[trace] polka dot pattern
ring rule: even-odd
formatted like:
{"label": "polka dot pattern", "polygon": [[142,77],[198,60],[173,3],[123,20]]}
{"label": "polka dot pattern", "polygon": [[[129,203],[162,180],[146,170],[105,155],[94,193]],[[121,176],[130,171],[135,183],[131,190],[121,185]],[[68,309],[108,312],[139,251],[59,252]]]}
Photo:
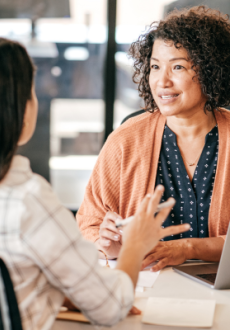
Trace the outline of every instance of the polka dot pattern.
{"label": "polka dot pattern", "polygon": [[158,166],[156,181],[156,185],[160,184],[164,185],[165,189],[161,202],[165,201],[170,197],[176,198],[176,203],[167,219],[164,223],[164,227],[186,223],[191,225],[190,231],[177,235],[166,237],[164,241],[182,238],[202,237],[208,237],[208,217],[215,177],[218,155],[218,127],[216,126],[205,136],[205,145],[195,170],[192,182],[190,182],[180,151],[177,145],[176,136],[167,126],[165,126]]}

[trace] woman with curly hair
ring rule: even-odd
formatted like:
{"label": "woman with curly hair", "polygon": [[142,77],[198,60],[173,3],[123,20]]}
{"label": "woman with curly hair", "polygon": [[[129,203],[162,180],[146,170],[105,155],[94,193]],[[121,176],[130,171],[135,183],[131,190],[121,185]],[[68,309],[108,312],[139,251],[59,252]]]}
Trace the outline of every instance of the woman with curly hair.
{"label": "woman with curly hair", "polygon": [[182,263],[187,259],[200,259],[208,261],[219,261],[230,218],[229,192],[230,188],[230,113],[222,107],[230,105],[230,23],[227,16],[203,6],[170,13],[164,20],[152,24],[149,31],[131,45],[130,53],[134,60],[134,80],[138,85],[138,90],[145,103],[145,112],[128,120],[110,135],[102,150],[86,190],[85,197],[77,216],[78,223],[84,236],[94,242],[111,259],[117,257],[122,244],[122,232],[115,228],[114,221],[118,218],[126,218],[134,214],[145,194],[153,191],[158,184],[164,185],[165,190],[161,202],[172,196],[177,202],[165,222],[164,227],[186,223],[192,225],[189,232],[165,238],[146,257],[142,264],[142,268],[155,261],[159,261],[151,269],[157,271],[168,265],[176,265]]}

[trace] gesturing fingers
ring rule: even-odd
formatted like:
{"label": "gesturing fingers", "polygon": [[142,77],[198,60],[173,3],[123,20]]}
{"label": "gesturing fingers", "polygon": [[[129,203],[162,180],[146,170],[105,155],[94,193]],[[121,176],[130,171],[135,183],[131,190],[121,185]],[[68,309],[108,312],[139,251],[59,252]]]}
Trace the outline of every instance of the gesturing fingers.
{"label": "gesturing fingers", "polygon": [[138,208],[137,213],[135,214],[140,215],[142,215],[147,212],[145,211],[147,210],[148,204],[150,200],[151,195],[149,194],[147,194],[142,201],[139,207]]}
{"label": "gesturing fingers", "polygon": [[170,198],[166,201],[168,202],[172,202],[172,205],[165,208],[160,211],[155,218],[158,225],[161,225],[165,220],[168,216],[171,210],[173,205],[174,205],[175,201],[173,198]]}
{"label": "gesturing fingers", "polygon": [[148,204],[147,211],[148,215],[152,216],[153,217],[156,212],[157,207],[160,202],[162,195],[162,194],[164,191],[164,187],[162,185],[158,185],[155,190],[154,194],[151,197]]}
{"label": "gesturing fingers", "polygon": [[161,237],[159,238],[164,238],[164,237],[178,234],[189,230],[190,229],[190,225],[188,224],[183,224],[181,225],[172,226],[162,229],[161,232]]}

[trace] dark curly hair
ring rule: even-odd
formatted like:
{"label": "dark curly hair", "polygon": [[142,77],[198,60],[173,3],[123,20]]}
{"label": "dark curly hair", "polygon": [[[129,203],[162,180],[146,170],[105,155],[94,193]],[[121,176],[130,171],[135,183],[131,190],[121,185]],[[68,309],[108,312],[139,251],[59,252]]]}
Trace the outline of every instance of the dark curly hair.
{"label": "dark curly hair", "polygon": [[221,107],[230,105],[230,25],[229,16],[223,14],[216,10],[211,9],[204,6],[199,6],[189,9],[175,10],[168,15],[165,19],[151,24],[148,32],[140,36],[136,42],[132,43],[129,53],[134,60],[134,68],[133,81],[138,84],[139,95],[144,99],[146,111],[153,112],[158,108],[152,96],[149,84],[150,66],[150,61],[153,44],[156,39],[160,39],[173,42],[174,46],[178,49],[182,47],[186,50],[193,65],[194,74],[198,79],[203,93],[207,98],[203,111],[212,111]]}

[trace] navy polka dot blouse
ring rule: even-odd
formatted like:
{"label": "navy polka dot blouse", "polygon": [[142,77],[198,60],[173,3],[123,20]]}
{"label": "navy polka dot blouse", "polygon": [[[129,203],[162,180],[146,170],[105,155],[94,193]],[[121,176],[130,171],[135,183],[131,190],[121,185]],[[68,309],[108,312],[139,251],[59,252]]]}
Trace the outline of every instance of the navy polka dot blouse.
{"label": "navy polka dot blouse", "polygon": [[196,237],[203,238],[209,236],[208,229],[208,217],[216,170],[218,154],[218,127],[216,126],[205,136],[205,144],[199,160],[196,167],[192,181],[190,182],[180,151],[177,145],[176,136],[169,127],[165,126],[159,160],[156,181],[156,185],[161,184],[165,187],[165,191],[162,197],[161,203],[165,201],[170,197],[175,197],[176,203],[163,225],[163,227],[187,223],[191,225],[190,231],[178,235],[174,235],[164,238],[165,241],[183,238],[189,238]]}

